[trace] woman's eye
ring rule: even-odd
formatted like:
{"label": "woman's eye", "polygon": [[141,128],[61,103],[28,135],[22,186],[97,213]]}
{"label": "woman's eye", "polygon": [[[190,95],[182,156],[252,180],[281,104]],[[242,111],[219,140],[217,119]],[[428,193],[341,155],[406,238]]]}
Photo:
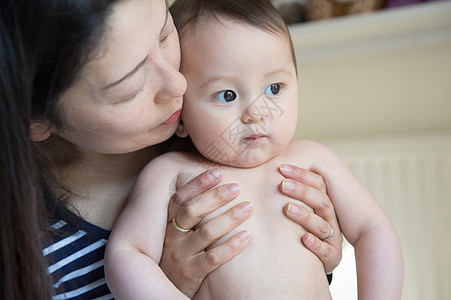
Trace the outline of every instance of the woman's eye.
{"label": "woman's eye", "polygon": [[160,44],[164,44],[168,39],[170,36],[172,32],[168,32],[170,33],[167,33],[161,37],[160,42]]}
{"label": "woman's eye", "polygon": [[272,95],[276,95],[280,93],[281,85],[282,84],[272,84],[266,88],[264,92],[265,94]]}
{"label": "woman's eye", "polygon": [[160,39],[160,43],[162,44],[168,39],[169,35],[166,35]]}
{"label": "woman's eye", "polygon": [[234,91],[230,90],[225,90],[227,91],[223,91],[214,96],[214,99],[220,102],[230,102],[234,101],[237,97],[236,93]]}

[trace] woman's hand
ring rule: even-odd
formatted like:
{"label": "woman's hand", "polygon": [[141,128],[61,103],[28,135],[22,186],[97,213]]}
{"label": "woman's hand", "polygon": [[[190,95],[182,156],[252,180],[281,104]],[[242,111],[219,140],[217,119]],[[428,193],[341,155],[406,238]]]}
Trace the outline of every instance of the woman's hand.
{"label": "woman's hand", "polygon": [[291,202],[286,204],[284,208],[284,213],[291,219],[305,228],[308,232],[302,238],[303,244],[323,262],[326,273],[331,273],[341,260],[342,254],[342,244],[343,240],[337,217],[335,213],[334,208],[327,194],[326,185],[322,176],[312,171],[303,169],[290,165],[280,165],[279,170],[285,178],[280,185],[281,191],[290,197],[306,204],[314,210],[314,213],[295,203]]}
{"label": "woman's hand", "polygon": [[[221,215],[214,218],[196,229],[185,232],[178,230],[172,224],[168,222],[163,252],[160,263],[161,268],[174,285],[186,295],[191,298],[195,295],[205,277],[211,272],[244,250],[250,240],[249,232],[245,231],[239,232],[223,244],[205,251],[208,247],[242,223],[252,214],[252,205],[247,202],[242,202]],[[181,229],[191,229],[200,222],[203,217],[236,198],[239,194],[239,186],[235,184],[227,184],[214,188],[220,181],[222,177],[221,171],[214,169],[201,174],[183,186],[174,194],[169,205],[168,220],[174,220]]]}

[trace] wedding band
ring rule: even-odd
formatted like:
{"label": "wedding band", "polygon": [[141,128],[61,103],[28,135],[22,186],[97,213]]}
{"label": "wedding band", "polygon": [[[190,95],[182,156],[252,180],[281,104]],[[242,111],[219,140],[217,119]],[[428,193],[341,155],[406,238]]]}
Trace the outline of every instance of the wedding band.
{"label": "wedding band", "polygon": [[191,228],[187,228],[189,229],[181,227],[176,223],[176,218],[175,216],[172,220],[172,223],[175,229],[181,232],[182,232],[186,233],[191,231],[193,229]]}
{"label": "wedding band", "polygon": [[333,237],[334,233],[333,227],[331,227],[331,232],[329,236],[326,238],[321,240],[324,242],[328,241],[329,240]]}

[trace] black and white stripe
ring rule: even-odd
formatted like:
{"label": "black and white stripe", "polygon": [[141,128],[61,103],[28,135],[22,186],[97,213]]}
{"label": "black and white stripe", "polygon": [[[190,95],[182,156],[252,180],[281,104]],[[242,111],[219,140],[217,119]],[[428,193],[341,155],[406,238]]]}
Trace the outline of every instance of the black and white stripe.
{"label": "black and white stripe", "polygon": [[56,295],[52,298],[53,300],[66,299],[96,299],[101,300],[114,299],[106,284],[104,273],[104,252],[108,237],[110,232],[87,222],[83,221],[76,227],[69,224],[62,220],[59,220],[52,225],[52,228],[63,230],[66,234],[63,236],[52,236],[49,240],[45,241],[45,247],[42,252],[49,262],[48,273],[52,276]]}

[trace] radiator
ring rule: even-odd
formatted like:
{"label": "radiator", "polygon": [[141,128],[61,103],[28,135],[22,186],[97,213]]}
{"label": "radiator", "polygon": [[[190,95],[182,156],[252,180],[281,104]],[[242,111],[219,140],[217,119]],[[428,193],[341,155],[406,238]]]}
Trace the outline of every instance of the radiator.
{"label": "radiator", "polygon": [[[434,134],[347,141],[322,141],[338,154],[345,162],[356,176],[376,198],[386,210],[395,226],[402,244],[405,269],[403,299],[413,300],[434,299],[451,299],[450,275],[451,269],[451,133]],[[334,295],[334,299],[353,299],[343,295]],[[341,272],[335,276],[339,284],[347,284],[342,280],[337,278]],[[350,282],[349,292],[355,288],[355,283]],[[345,268],[356,268],[344,259],[344,263],[349,264]],[[348,289],[341,287],[337,287],[342,292]],[[343,276],[348,276],[347,272],[343,272]]]}

